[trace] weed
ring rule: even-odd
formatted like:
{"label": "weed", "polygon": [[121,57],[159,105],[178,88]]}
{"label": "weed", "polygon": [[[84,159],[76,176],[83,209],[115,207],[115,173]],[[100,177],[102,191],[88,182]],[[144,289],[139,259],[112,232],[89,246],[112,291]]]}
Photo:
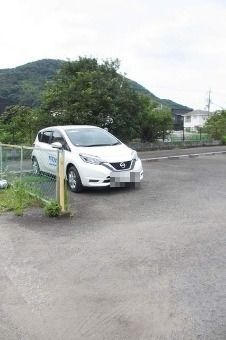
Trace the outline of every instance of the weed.
{"label": "weed", "polygon": [[50,201],[52,202],[48,202],[45,206],[44,210],[46,215],[50,217],[55,217],[59,216],[61,212],[61,208],[59,204],[55,201]]}
{"label": "weed", "polygon": [[25,185],[19,182],[16,182],[13,184],[8,188],[4,189],[0,191],[0,213],[6,211],[14,211],[14,213],[18,216],[19,216],[23,215],[24,209],[27,207],[34,205],[41,205],[41,202],[36,198],[31,197],[29,193],[27,191]]}

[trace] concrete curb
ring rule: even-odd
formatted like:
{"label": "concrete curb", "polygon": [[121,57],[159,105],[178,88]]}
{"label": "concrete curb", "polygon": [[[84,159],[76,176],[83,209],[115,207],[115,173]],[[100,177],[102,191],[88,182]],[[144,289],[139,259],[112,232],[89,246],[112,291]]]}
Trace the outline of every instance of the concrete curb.
{"label": "concrete curb", "polygon": [[159,157],[147,158],[141,159],[143,162],[156,161],[168,159],[173,159],[187,158],[185,157],[192,158],[202,156],[206,156],[222,154],[226,154],[226,151],[218,151],[214,152],[199,153],[179,155],[161,156]]}

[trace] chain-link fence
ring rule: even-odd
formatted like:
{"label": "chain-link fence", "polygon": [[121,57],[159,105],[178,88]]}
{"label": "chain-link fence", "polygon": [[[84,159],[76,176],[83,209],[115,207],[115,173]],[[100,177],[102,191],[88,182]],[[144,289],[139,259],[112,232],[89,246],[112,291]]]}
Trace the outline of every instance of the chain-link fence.
{"label": "chain-link fence", "polygon": [[208,134],[204,133],[193,132],[179,131],[175,131],[169,135],[164,139],[166,140],[159,139],[154,142],[142,142],[139,140],[135,140],[127,144],[132,148],[138,151],[152,150],[163,149],[172,149],[178,147],[184,148],[189,147],[190,147],[213,146],[222,144],[221,143],[221,142],[217,140],[213,140]]}
{"label": "chain-link fence", "polygon": [[64,170],[64,159],[63,151],[51,148],[42,149],[34,147],[30,147],[0,144],[0,180],[6,180],[9,185],[13,185],[15,182],[19,181],[23,183],[28,191],[46,201],[58,201],[64,209],[64,206],[66,191],[65,187]]}

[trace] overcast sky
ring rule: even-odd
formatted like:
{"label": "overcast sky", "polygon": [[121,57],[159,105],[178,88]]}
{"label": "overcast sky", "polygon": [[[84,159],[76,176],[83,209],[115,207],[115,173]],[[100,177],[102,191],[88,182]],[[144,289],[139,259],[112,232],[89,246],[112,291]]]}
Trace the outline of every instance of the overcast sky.
{"label": "overcast sky", "polygon": [[160,98],[167,98],[196,109],[204,109],[207,102],[208,92],[211,87],[212,110],[226,108],[226,0],[38,0],[6,0],[1,2],[0,37],[0,68],[10,68],[43,58],[67,59],[74,60],[81,56],[96,57],[100,59],[111,58],[118,58],[121,62],[120,73],[126,73],[127,77],[140,83]]}

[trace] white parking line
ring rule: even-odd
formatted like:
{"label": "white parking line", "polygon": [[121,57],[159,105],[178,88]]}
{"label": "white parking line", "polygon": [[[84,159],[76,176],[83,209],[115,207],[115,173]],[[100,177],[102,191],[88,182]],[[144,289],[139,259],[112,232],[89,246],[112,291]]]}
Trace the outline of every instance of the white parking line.
{"label": "white parking line", "polygon": [[226,151],[217,151],[213,152],[199,153],[188,154],[176,155],[164,156],[149,158],[140,159],[144,162],[147,161],[157,161],[167,159],[176,159],[188,157],[190,158],[194,157],[205,156],[215,155],[222,154],[226,154]]}

